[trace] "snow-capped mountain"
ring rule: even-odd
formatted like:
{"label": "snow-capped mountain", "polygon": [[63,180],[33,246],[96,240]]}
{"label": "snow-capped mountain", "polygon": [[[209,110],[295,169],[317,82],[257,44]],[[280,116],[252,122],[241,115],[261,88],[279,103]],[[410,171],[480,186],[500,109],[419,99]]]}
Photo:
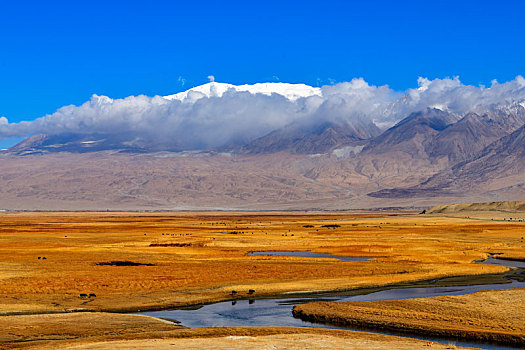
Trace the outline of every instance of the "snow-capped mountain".
{"label": "snow-capped mountain", "polygon": [[512,81],[487,88],[462,85],[457,79],[420,79],[418,88],[399,93],[386,86],[374,86],[361,79],[318,88],[302,84],[268,83],[237,85],[212,82],[169,96],[133,96],[118,98],[96,95],[79,106],[64,106],[52,114],[30,121],[9,123],[6,118],[0,118],[0,137],[23,135],[30,136],[7,150],[0,150],[0,208],[40,209],[161,208],[165,209],[210,206],[225,208],[260,209],[382,207],[473,200],[516,200],[525,198],[525,78],[518,77]]}
{"label": "snow-capped mountain", "polygon": [[322,96],[322,89],[303,84],[277,83],[257,83],[252,85],[248,84],[240,85],[236,85],[224,83],[210,82],[173,95],[164,96],[165,99],[172,100],[177,100],[189,102],[193,102],[204,97],[222,97],[227,91],[232,90],[238,92],[248,92],[252,94],[260,94],[267,95],[278,94],[283,96],[292,101],[294,101],[300,98],[315,96]]}

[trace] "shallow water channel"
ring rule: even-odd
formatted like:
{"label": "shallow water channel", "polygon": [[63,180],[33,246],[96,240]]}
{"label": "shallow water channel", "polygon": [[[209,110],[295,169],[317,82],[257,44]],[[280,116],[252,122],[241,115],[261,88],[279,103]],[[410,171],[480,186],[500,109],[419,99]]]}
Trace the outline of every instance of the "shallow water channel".
{"label": "shallow water channel", "polygon": [[[371,291],[363,290],[361,294],[356,295],[355,291],[344,293],[321,293],[300,295],[296,293],[287,298],[241,299],[169,310],[145,312],[139,314],[159,318],[176,320],[183,326],[192,328],[203,327],[221,327],[244,326],[264,327],[279,326],[308,327],[338,329],[348,329],[428,340],[445,344],[495,350],[513,348],[503,346],[424,337],[410,336],[402,334],[381,332],[322,324],[303,321],[292,316],[293,305],[316,301],[368,301],[406,299],[450,295],[459,295],[468,294],[483,290],[516,288],[525,287],[525,282],[508,279],[510,283],[444,287],[440,286],[432,287],[404,287]],[[252,252],[251,255],[271,255],[296,256],[318,258],[336,258],[343,261],[355,261],[356,258],[346,257],[339,257],[328,254],[318,254],[310,252],[298,252],[269,251],[265,252]],[[495,259],[491,257],[481,263],[494,264],[525,268],[525,262]],[[357,261],[365,261],[368,259],[359,257]]]}

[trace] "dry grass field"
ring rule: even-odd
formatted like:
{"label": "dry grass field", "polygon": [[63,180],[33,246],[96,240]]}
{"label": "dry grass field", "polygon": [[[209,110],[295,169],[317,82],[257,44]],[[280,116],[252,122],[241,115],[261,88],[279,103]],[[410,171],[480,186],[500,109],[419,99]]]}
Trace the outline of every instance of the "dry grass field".
{"label": "dry grass field", "polygon": [[525,299],[525,289],[512,289],[510,290],[482,291],[470,295],[433,297],[417,299],[365,302],[318,302],[295,306],[294,315],[303,319],[364,328],[373,328],[414,334],[457,338],[520,345],[525,345],[525,310],[522,306]]}
{"label": "dry grass field", "polygon": [[[4,334],[0,348],[5,349],[163,349],[325,349],[376,349],[380,350],[401,349],[421,349],[427,343],[420,340],[362,332],[286,327],[268,327],[264,328],[242,327],[226,327],[187,329],[148,317],[118,314],[96,313],[72,313],[70,314],[9,316],[9,322],[0,321]],[[435,349],[456,349],[458,347],[436,344]]]}
{"label": "dry grass field", "polygon": [[[228,299],[232,290],[237,290],[239,298],[252,288],[258,296],[285,292],[358,288],[457,275],[474,275],[504,272],[506,267],[472,264],[473,260],[484,258],[491,252],[503,253],[507,256],[521,256],[523,249],[522,237],[525,223],[492,222],[421,216],[395,216],[372,214],[274,214],[189,213],[185,214],[149,213],[9,213],[0,215],[0,313],[7,314],[61,311],[78,309],[104,311],[140,310]],[[373,257],[371,262],[342,262],[335,259],[320,259],[289,257],[251,256],[247,252],[260,250],[306,250],[344,256]],[[120,262],[142,264],[135,266],[114,266]],[[332,229],[325,225],[339,225]]]}
{"label": "dry grass field", "polygon": [[[41,327],[28,327],[9,333],[4,326],[11,324],[16,317],[53,317],[39,314],[84,311],[73,315],[80,319],[92,320],[93,314],[85,311],[126,311],[147,310],[246,297],[249,289],[255,290],[253,298],[289,292],[356,289],[451,276],[475,276],[497,274],[508,270],[503,266],[472,264],[474,260],[485,258],[491,253],[500,253],[507,258],[520,258],[524,256],[525,223],[461,218],[398,212],[282,213],[278,212],[236,213],[215,212],[191,213],[134,213],[88,212],[84,213],[0,213],[0,323],[2,339],[15,345],[24,337],[38,337]],[[369,257],[370,261],[355,261],[343,262],[336,259],[275,256],[252,256],[248,252],[269,250],[310,251],[340,256]],[[119,319],[108,323],[96,321],[105,327],[96,334],[119,335]],[[91,336],[90,327],[84,329],[75,338]],[[69,322],[66,314],[59,314],[55,322]],[[137,324],[147,328],[153,326],[142,318]],[[160,327],[176,327],[162,323]],[[231,295],[232,290],[239,291],[235,296]]]}

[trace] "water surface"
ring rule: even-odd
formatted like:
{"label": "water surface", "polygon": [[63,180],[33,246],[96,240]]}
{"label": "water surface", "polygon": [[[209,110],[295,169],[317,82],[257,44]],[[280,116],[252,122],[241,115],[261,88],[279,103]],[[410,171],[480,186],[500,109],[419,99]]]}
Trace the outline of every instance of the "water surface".
{"label": "water surface", "polygon": [[[348,295],[332,293],[318,294],[313,296],[266,299],[238,300],[221,302],[194,307],[141,313],[153,317],[177,320],[183,326],[192,328],[203,327],[224,327],[247,326],[260,327],[283,326],[359,330],[346,327],[341,327],[318,323],[313,323],[294,318],[292,314],[293,305],[316,301],[366,301],[393,300],[451,295],[461,295],[468,294],[483,290],[498,289],[521,288],[525,287],[525,282],[508,279],[510,283],[444,287],[417,287],[388,289],[357,295]],[[363,330],[368,332],[388,334],[432,341],[447,344],[494,350],[513,349],[510,347],[432,338],[402,335],[395,333],[387,333],[368,330]],[[285,252],[288,256],[342,258],[328,254],[319,254],[308,252],[294,252],[268,251],[266,252],[254,252],[254,255],[280,255]],[[496,264],[506,266],[514,261],[491,258],[482,263]],[[289,252],[298,255],[288,255]]]}
{"label": "water surface", "polygon": [[524,268],[525,270],[525,261],[513,260],[501,259],[495,258],[492,256],[487,259],[482,262],[482,263],[487,264],[492,264],[505,266],[509,267]]}

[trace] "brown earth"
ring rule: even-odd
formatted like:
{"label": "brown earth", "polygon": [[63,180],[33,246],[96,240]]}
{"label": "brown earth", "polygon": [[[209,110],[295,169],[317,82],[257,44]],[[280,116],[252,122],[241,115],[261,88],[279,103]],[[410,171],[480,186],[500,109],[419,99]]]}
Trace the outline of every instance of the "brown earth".
{"label": "brown earth", "polygon": [[[361,157],[358,164],[356,158],[341,159],[333,155],[293,155],[286,153],[250,156],[164,153],[152,154],[129,154],[106,151],[80,154],[62,153],[25,156],[0,155],[0,209],[13,210],[140,210],[148,209],[163,210],[241,209],[258,210],[313,210],[321,208],[325,210],[400,207],[426,208],[440,203],[484,201],[496,197],[511,200],[524,199],[525,193],[522,187],[513,188],[503,195],[474,190],[467,192],[432,191],[415,196],[384,198],[371,197],[366,194],[386,189],[416,186],[446,166],[439,161],[432,162],[401,152],[392,154]],[[507,188],[523,181],[523,176],[502,178],[494,188]]]}
{"label": "brown earth", "polygon": [[384,301],[358,302],[317,302],[294,306],[294,316],[306,320],[357,327],[370,328],[423,335],[465,339],[480,341],[519,345],[525,344],[525,308],[519,306],[525,301],[525,289],[483,291],[468,295],[456,296],[446,296],[415,299]]}

